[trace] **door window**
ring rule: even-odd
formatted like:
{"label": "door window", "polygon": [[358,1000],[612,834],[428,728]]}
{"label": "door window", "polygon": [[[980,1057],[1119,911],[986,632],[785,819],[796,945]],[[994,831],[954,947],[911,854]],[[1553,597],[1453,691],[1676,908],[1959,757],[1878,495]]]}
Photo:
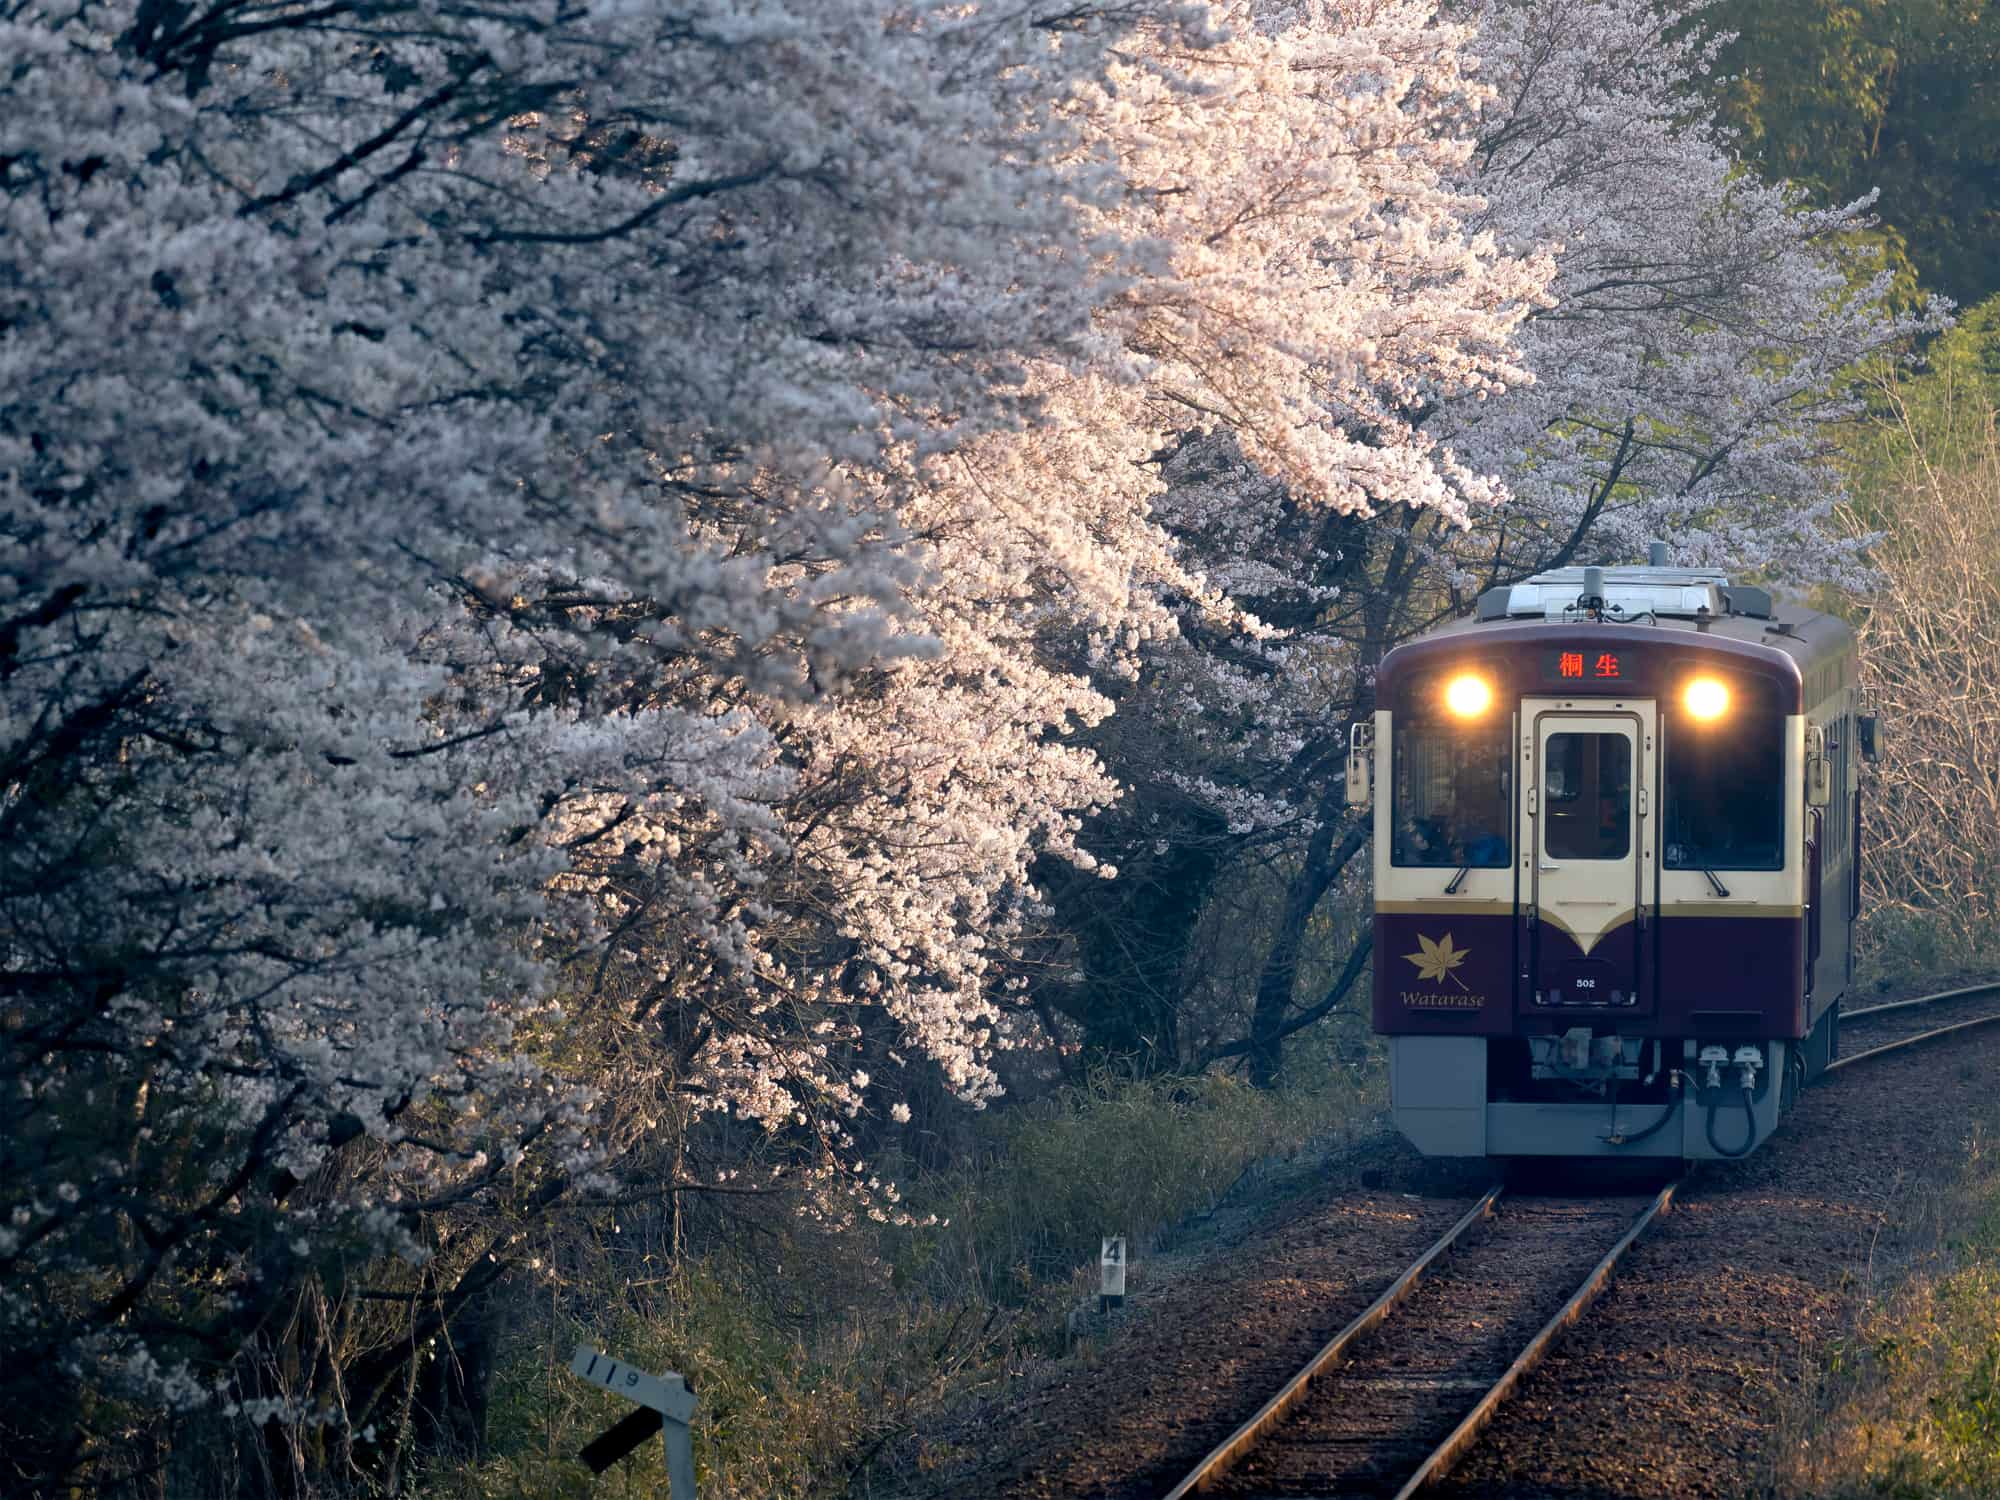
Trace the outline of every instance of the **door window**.
{"label": "door window", "polygon": [[1630,851],[1631,815],[1631,740],[1621,733],[1552,733],[1546,741],[1544,779],[1546,851],[1552,859],[1623,860]]}

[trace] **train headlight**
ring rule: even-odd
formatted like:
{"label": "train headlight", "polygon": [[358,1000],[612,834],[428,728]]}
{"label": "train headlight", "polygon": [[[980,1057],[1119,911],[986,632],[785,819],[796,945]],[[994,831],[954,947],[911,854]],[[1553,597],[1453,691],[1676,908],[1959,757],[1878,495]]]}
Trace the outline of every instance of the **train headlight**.
{"label": "train headlight", "polygon": [[1683,702],[1688,713],[1696,720],[1713,721],[1723,716],[1728,710],[1730,699],[1728,687],[1721,681],[1712,677],[1697,677],[1690,681],[1684,689]]}
{"label": "train headlight", "polygon": [[1493,699],[1492,687],[1487,680],[1473,673],[1465,673],[1452,678],[1445,688],[1445,702],[1450,711],[1459,718],[1470,719],[1483,715],[1491,706]]}

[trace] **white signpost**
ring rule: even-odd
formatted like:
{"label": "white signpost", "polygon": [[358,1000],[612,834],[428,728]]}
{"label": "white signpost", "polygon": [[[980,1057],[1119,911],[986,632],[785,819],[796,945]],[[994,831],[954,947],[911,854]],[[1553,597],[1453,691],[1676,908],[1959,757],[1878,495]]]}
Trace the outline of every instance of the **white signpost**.
{"label": "white signpost", "polygon": [[[672,1500],[695,1500],[690,1424],[695,1402],[681,1374],[669,1372],[657,1375],[579,1343],[569,1367],[579,1377],[634,1402],[658,1415],[662,1429]],[[589,1445],[581,1456],[598,1473],[650,1436],[651,1421],[635,1421],[636,1413]]]}
{"label": "white signpost", "polygon": [[1122,1236],[1103,1237],[1100,1258],[1101,1280],[1100,1313],[1122,1306],[1124,1300],[1127,1264],[1126,1243]]}

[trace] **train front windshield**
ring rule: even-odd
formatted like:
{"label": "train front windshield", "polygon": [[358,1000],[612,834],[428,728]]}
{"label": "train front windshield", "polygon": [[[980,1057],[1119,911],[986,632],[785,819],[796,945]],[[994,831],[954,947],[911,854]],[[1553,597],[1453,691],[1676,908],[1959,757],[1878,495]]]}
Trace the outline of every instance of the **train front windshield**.
{"label": "train front windshield", "polygon": [[1783,867],[1784,798],[1775,791],[1784,783],[1784,720],[1773,712],[1746,706],[1743,714],[1723,723],[1703,726],[1679,717],[1668,720],[1665,745],[1664,864],[1667,869],[1776,870]]}
{"label": "train front windshield", "polygon": [[1392,863],[1397,866],[1498,868],[1510,865],[1511,853],[1510,729],[1505,715],[1495,711],[1483,722],[1472,724],[1399,716],[1393,728]]}

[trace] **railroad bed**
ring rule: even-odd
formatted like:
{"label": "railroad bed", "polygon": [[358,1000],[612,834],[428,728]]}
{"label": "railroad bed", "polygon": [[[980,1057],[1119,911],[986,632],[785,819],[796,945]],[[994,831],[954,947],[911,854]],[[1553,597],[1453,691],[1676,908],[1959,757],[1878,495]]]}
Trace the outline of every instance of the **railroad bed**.
{"label": "railroad bed", "polygon": [[1204,1492],[1237,1496],[1395,1496],[1423,1473],[1482,1397],[1493,1391],[1537,1334],[1549,1326],[1655,1200],[1644,1194],[1556,1198],[1497,1196],[1419,1283],[1394,1315],[1394,1333],[1361,1340],[1342,1363],[1324,1372],[1275,1430]]}
{"label": "railroad bed", "polygon": [[[1604,1285],[1620,1257],[1672,1200],[1679,1181],[1650,1199],[1638,1192],[1528,1197],[1493,1189],[1251,1418],[1168,1493],[1168,1500],[1200,1493],[1244,1497],[1411,1497],[1442,1476],[1482,1431],[1499,1405]],[[1987,984],[1856,1010],[1843,1020],[1841,1069],[1942,1036],[2000,1022],[2000,984]]]}
{"label": "railroad bed", "polygon": [[1843,1013],[1840,1025],[1840,1066],[1854,1061],[1863,1053],[1881,1047],[1904,1044],[1944,1028],[1983,1023],[2000,1011],[2000,982],[1975,985],[1899,1001],[1856,1008]]}

